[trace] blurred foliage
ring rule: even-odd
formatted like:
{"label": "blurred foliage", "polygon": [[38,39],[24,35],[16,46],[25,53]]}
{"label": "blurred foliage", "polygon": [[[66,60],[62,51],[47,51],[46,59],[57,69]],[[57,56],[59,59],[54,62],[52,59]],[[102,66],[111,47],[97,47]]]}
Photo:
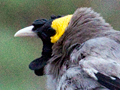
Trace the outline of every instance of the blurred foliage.
{"label": "blurred foliage", "polygon": [[115,28],[113,29],[120,29],[120,1],[118,0],[0,0],[0,71],[0,90],[45,90],[45,82],[46,78],[44,77],[38,77],[34,75],[33,71],[29,70],[28,66],[31,61],[40,56],[42,46],[41,41],[40,39],[32,38],[15,38],[13,37],[15,32],[20,29],[31,24],[35,19],[42,18],[48,18],[52,15],[63,15],[70,14],[74,13],[75,10],[80,7],[91,7],[96,11],[100,13],[106,20],[109,23]]}

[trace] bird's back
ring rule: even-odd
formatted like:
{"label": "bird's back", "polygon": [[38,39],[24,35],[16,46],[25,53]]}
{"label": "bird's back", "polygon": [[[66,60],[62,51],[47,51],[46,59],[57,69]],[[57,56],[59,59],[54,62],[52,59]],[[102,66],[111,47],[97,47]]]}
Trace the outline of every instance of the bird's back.
{"label": "bird's back", "polygon": [[[83,57],[86,61],[88,58],[88,61],[92,59],[92,60],[96,60],[94,62],[99,63],[99,62],[98,60],[97,62],[98,56],[100,60],[104,59],[103,61],[108,59],[109,58],[115,60],[119,62],[120,61],[119,59],[120,55],[115,53],[119,53],[120,51],[119,49],[120,45],[119,46],[120,38],[120,32],[118,31],[116,31],[107,23],[105,21],[100,15],[89,8],[79,8],[81,9],[77,9],[73,15],[71,20],[65,32],[59,40],[53,45],[52,50],[52,56],[46,68],[46,73],[49,74],[49,73],[52,75],[48,76],[48,84],[52,84],[54,88],[58,88],[57,90],[103,90],[108,90],[108,89],[101,85],[95,80],[94,81],[94,77],[92,78],[91,79],[92,75],[90,77],[89,73],[88,73],[83,70],[84,64],[82,66],[82,61]],[[82,49],[85,53],[84,54],[88,53],[88,56],[85,56],[81,53]],[[89,64],[93,61],[89,61],[86,65],[88,64],[88,68],[89,67]],[[93,67],[95,66],[93,62],[92,64],[90,66]],[[78,49],[76,48],[78,44],[80,48]],[[73,81],[75,83],[72,85]],[[96,67],[96,69],[98,68],[100,67]],[[101,68],[101,72],[103,71]],[[83,46],[83,47],[81,46],[82,44]],[[109,69],[112,70],[112,69],[113,68]],[[71,87],[68,86],[71,85]],[[66,88],[66,89],[63,88],[67,87]],[[116,56],[113,55],[115,54]],[[108,69],[108,71],[107,74],[109,71]],[[52,83],[51,81],[52,79]]]}

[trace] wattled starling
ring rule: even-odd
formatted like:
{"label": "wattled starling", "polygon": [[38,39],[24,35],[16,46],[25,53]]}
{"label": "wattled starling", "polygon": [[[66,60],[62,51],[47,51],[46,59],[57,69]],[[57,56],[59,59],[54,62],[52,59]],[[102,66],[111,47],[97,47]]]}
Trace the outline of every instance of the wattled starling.
{"label": "wattled starling", "polygon": [[78,8],[73,14],[64,16],[51,16],[50,20],[44,19],[39,19],[35,21],[34,21],[32,25],[23,29],[22,29],[15,34],[16,37],[23,36],[33,36],[38,37],[42,40],[43,44],[42,54],[41,57],[36,59],[30,63],[29,68],[35,71],[35,74],[40,76],[46,74],[47,76],[47,82],[48,90],[120,90],[120,31],[115,30],[107,23],[105,21],[99,14],[90,8]]}

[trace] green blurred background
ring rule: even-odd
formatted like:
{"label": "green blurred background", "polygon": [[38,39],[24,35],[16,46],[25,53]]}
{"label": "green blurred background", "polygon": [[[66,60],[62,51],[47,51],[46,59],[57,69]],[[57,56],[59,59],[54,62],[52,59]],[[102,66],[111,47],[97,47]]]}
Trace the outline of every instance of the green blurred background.
{"label": "green blurred background", "polygon": [[46,78],[45,76],[41,77],[34,75],[33,71],[29,70],[28,66],[30,62],[41,55],[41,49],[42,47],[41,40],[36,38],[27,38],[29,37],[23,38],[14,38],[14,35],[16,31],[31,24],[33,21],[39,18],[48,18],[52,15],[62,15],[71,14],[79,7],[91,7],[96,11],[100,13],[106,20],[109,23],[114,27],[114,29],[120,30],[120,1],[118,0],[0,0],[0,90],[46,90],[45,85]]}

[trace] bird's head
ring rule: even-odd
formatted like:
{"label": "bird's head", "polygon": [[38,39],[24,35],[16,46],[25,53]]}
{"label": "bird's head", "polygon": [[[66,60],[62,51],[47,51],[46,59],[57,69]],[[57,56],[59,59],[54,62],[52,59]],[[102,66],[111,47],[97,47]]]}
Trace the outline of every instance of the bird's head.
{"label": "bird's head", "polygon": [[41,38],[42,42],[43,42],[43,46],[42,55],[41,57],[36,59],[30,63],[29,68],[33,70],[34,70],[36,75],[41,75],[39,76],[43,75],[44,66],[48,63],[47,62],[51,56],[52,50],[52,45],[58,41],[60,37],[64,34],[66,27],[67,27],[72,16],[73,15],[68,15],[66,16],[62,16],[64,17],[59,16],[55,17],[57,16],[51,16],[51,19],[47,20],[48,19],[39,19],[34,21],[31,26],[26,27],[22,29],[15,33],[17,34],[13,35],[16,37],[27,37],[25,36],[32,37],[37,37]]}
{"label": "bird's head", "polygon": [[26,36],[31,37],[38,37],[42,39],[43,43],[46,42],[51,41],[49,42],[54,43],[58,41],[61,36],[62,36],[65,31],[66,27],[67,27],[72,16],[73,15],[68,15],[66,16],[62,16],[64,17],[59,16],[55,17],[57,16],[51,16],[51,19],[47,20],[48,19],[41,19],[35,20],[31,26],[26,27],[22,29],[15,33],[17,34],[13,35],[16,37],[28,37]]}

